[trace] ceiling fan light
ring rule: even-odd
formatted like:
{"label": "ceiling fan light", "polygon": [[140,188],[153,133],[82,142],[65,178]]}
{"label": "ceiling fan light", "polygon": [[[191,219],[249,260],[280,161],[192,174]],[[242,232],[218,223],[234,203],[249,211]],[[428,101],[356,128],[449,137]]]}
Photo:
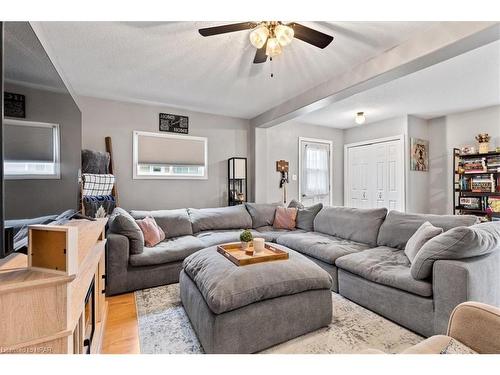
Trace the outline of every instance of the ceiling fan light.
{"label": "ceiling fan light", "polygon": [[269,31],[267,27],[265,25],[261,25],[254,29],[250,34],[250,41],[253,46],[258,49],[262,48],[266,42],[267,39],[269,35]]}
{"label": "ceiling fan light", "polygon": [[294,31],[292,27],[285,25],[280,24],[275,27],[274,33],[276,38],[281,46],[285,46],[289,44],[290,44],[293,39],[294,35]]}
{"label": "ceiling fan light", "polygon": [[277,39],[275,38],[269,38],[267,42],[266,53],[269,57],[274,57],[278,55],[282,52],[281,46]]}
{"label": "ceiling fan light", "polygon": [[366,119],[364,112],[357,112],[356,117],[355,115],[355,120],[356,124],[360,125],[365,123]]}

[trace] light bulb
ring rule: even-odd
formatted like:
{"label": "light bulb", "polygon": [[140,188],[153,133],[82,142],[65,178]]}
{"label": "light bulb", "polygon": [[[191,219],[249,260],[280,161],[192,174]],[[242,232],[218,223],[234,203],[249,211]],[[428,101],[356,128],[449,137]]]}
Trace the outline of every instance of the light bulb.
{"label": "light bulb", "polygon": [[267,27],[265,25],[261,25],[254,29],[250,34],[250,41],[253,46],[258,49],[262,48],[264,45],[269,35],[269,31]]}
{"label": "light bulb", "polygon": [[275,27],[274,31],[276,39],[277,39],[281,46],[285,46],[289,44],[290,44],[293,39],[294,35],[294,31],[292,27],[285,25],[279,24]]}
{"label": "light bulb", "polygon": [[356,124],[360,125],[364,123],[365,123],[366,119],[364,112],[357,112],[356,117],[355,115],[355,120]]}
{"label": "light bulb", "polygon": [[269,38],[267,42],[266,53],[267,56],[273,57],[278,55],[282,52],[280,44],[276,38]]}

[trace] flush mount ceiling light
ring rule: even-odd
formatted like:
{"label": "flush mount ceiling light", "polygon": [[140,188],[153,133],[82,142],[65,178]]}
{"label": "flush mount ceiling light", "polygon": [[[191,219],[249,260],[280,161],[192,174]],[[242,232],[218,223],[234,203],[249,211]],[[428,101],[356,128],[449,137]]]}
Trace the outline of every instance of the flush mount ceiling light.
{"label": "flush mount ceiling light", "polygon": [[355,120],[356,124],[360,125],[365,123],[366,119],[364,112],[357,112],[355,118]]}
{"label": "flush mount ceiling light", "polygon": [[245,30],[252,30],[249,36],[250,42],[257,50],[253,62],[256,64],[266,62],[268,57],[273,57],[282,53],[284,47],[290,44],[294,38],[301,40],[316,47],[323,49],[331,43],[333,37],[295,22],[287,23],[286,24],[281,21],[263,21],[261,22],[244,22],[219,26],[204,28],[198,30],[201,35],[205,37],[222,34]]}

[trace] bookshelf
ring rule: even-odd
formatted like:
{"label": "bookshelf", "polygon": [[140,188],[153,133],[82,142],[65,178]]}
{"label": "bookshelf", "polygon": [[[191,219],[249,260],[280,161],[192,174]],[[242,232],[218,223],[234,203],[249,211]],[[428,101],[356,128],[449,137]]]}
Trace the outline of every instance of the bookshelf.
{"label": "bookshelf", "polygon": [[480,154],[461,154],[459,149],[453,148],[453,200],[454,214],[458,215],[463,214],[471,214],[480,217],[482,221],[500,220],[500,152],[492,152]]}

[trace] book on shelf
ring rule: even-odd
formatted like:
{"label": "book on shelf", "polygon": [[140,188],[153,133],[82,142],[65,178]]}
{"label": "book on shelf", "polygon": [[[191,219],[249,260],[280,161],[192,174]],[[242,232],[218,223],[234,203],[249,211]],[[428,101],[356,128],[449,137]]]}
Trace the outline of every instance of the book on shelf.
{"label": "book on shelf", "polygon": [[500,197],[488,197],[488,201],[487,203],[490,210],[495,213],[500,213]]}
{"label": "book on shelf", "polygon": [[495,192],[496,190],[496,181],[492,173],[491,175],[478,176],[476,176],[472,178],[470,184],[472,193],[473,192]]}

